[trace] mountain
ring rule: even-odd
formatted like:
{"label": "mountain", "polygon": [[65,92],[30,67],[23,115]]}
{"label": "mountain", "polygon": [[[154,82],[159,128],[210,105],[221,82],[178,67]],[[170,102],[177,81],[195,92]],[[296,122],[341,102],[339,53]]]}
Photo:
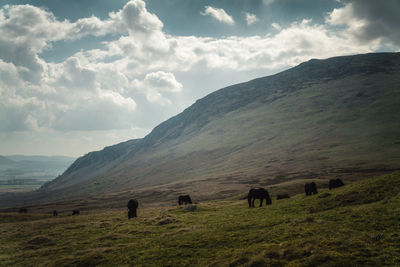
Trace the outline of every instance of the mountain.
{"label": "mountain", "polygon": [[7,155],[6,158],[7,158],[14,161],[25,161],[44,162],[54,162],[54,163],[58,162],[63,164],[66,163],[72,163],[76,158],[65,156],[51,156],[31,155]]}
{"label": "mountain", "polygon": [[390,172],[400,168],[400,53],[376,53],[338,57],[321,60],[313,59],[283,72],[221,89],[204,97],[182,112],[157,126],[145,138],[132,140],[89,153],[79,158],[59,177],[43,186],[33,199],[53,200],[79,198],[109,194],[136,195],[151,199],[173,198],[177,193],[188,192],[200,199],[227,196],[246,190],[251,186],[266,186],[301,179],[327,179],[338,176],[348,181],[380,173]]}
{"label": "mountain", "polygon": [[0,156],[0,179],[1,191],[8,191],[9,188],[13,188],[17,185],[30,185],[30,187],[24,187],[25,191],[33,188],[37,188],[45,182],[53,179],[64,172],[75,159],[75,158],[60,156],[36,156],[14,155],[9,156]]}
{"label": "mountain", "polygon": [[6,157],[2,156],[0,156],[0,170],[3,169],[7,168],[11,166],[15,166],[16,163],[12,160]]}

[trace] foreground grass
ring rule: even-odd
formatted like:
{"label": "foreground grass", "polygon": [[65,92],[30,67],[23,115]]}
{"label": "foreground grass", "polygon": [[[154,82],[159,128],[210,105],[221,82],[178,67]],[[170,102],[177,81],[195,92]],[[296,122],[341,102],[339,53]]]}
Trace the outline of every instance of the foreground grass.
{"label": "foreground grass", "polygon": [[307,197],[300,195],[287,199],[276,201],[269,207],[249,209],[245,200],[222,201],[198,204],[198,211],[185,213],[179,207],[139,209],[137,219],[128,221],[125,211],[105,211],[97,214],[51,217],[47,214],[24,214],[6,213],[0,214],[0,265],[5,266],[23,265],[32,266],[86,266],[97,265],[114,266],[118,265],[153,266],[208,266],[263,266],[267,265],[318,266],[349,266],[360,265],[379,266],[386,265],[395,266],[400,264],[400,172],[376,178],[362,181],[331,191],[322,189],[317,196]]}

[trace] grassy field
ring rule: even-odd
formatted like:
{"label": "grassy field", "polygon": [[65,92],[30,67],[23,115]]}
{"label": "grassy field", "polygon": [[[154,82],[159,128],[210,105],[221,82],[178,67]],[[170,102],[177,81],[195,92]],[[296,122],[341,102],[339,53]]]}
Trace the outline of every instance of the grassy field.
{"label": "grassy field", "polygon": [[128,221],[126,210],[106,210],[73,216],[61,213],[59,217],[53,217],[48,214],[30,213],[26,214],[0,213],[0,266],[131,266],[280,266],[284,265],[295,266],[400,266],[400,172],[375,178],[363,180],[332,191],[321,189],[317,195],[306,197],[302,194],[278,201],[274,199],[271,206],[249,209],[246,200],[239,200],[240,197],[212,202],[198,203],[196,212],[184,212],[178,206],[138,209],[138,218]]}

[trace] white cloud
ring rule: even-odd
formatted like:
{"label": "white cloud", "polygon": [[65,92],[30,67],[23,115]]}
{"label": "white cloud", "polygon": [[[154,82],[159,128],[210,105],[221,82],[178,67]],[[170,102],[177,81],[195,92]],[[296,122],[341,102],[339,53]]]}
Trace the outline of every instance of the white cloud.
{"label": "white cloud", "polygon": [[[134,127],[148,128],[166,119],[157,114],[172,115],[184,106],[181,101],[192,103],[195,99],[183,99],[185,94],[190,94],[187,90],[203,90],[215,87],[204,77],[199,78],[196,73],[199,68],[215,73],[229,73],[232,78],[239,74],[265,71],[266,73],[294,65],[312,58],[325,58],[338,55],[369,52],[379,49],[379,41],[360,42],[361,38],[357,33],[370,25],[370,21],[355,15],[354,5],[349,4],[328,14],[326,24],[316,24],[309,20],[293,23],[285,28],[274,22],[275,33],[243,37],[235,36],[220,38],[168,35],[163,32],[163,24],[157,16],[148,12],[142,0],[131,0],[119,11],[111,13],[105,20],[95,17],[83,18],[73,22],[57,20],[51,12],[32,6],[4,6],[0,12],[0,131],[15,131],[53,129],[64,131],[126,129]],[[105,41],[102,48],[81,51],[59,63],[46,62],[40,56],[41,51],[51,48],[52,43],[90,35],[100,36],[112,33],[116,40]],[[233,24],[234,20],[221,9],[206,7],[202,15],[210,15],[224,23]],[[180,78],[193,77],[203,82],[188,89]],[[345,32],[332,30],[335,26],[346,26]],[[384,38],[379,36],[375,40]]]}
{"label": "white cloud", "polygon": [[142,81],[134,80],[132,83],[134,90],[144,93],[148,102],[153,103],[163,106],[171,104],[171,101],[168,97],[169,94],[174,93],[179,93],[182,89],[182,84],[175,80],[175,76],[171,73],[160,71],[148,73]]}
{"label": "white cloud", "polygon": [[256,15],[251,13],[245,12],[245,20],[246,18],[247,25],[251,25],[259,21],[258,20],[258,19]]}
{"label": "white cloud", "polygon": [[280,25],[277,23],[272,23],[271,25],[275,30],[280,31],[282,29]]}
{"label": "white cloud", "polygon": [[168,73],[161,71],[157,71],[159,72],[155,72],[147,74],[144,80],[144,83],[149,87],[151,87],[160,90],[158,91],[173,92],[177,92],[181,91],[183,85],[176,81],[175,77],[172,73]]}
{"label": "white cloud", "polygon": [[234,23],[232,16],[228,15],[225,11],[224,9],[211,7],[212,6],[205,6],[205,8],[204,12],[199,13],[204,16],[210,16],[221,22],[229,25],[233,25]]}

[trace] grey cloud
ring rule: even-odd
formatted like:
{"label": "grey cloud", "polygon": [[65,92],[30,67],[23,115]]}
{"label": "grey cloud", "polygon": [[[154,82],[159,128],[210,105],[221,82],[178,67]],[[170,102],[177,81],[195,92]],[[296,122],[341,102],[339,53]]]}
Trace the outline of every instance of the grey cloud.
{"label": "grey cloud", "polygon": [[368,24],[364,27],[364,31],[362,37],[368,40],[381,37],[386,38],[391,41],[400,46],[400,32],[399,28],[400,24],[400,1],[396,0],[386,0],[382,1],[370,0],[356,0],[352,2],[353,4],[354,15],[362,19],[368,20]]}
{"label": "grey cloud", "polygon": [[395,45],[400,45],[400,33],[399,29],[400,21],[400,1],[396,0],[386,0],[382,1],[370,0],[353,0],[344,2],[349,6],[347,6],[341,10],[347,9],[347,15],[343,17],[342,24],[346,24],[350,27],[356,27],[351,24],[355,22],[362,25],[357,27],[357,29],[352,32],[361,42],[366,42],[375,40],[381,38],[386,42],[390,42]]}

